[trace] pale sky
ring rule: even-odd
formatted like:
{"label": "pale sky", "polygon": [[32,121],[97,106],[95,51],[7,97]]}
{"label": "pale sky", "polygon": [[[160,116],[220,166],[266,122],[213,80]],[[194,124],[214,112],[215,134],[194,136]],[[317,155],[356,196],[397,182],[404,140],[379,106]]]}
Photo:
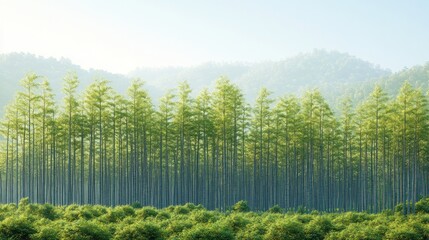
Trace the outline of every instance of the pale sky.
{"label": "pale sky", "polygon": [[102,69],[116,73],[126,73],[138,67],[192,66],[210,61],[219,62],[255,62],[267,60],[282,60],[302,52],[310,52],[314,49],[336,50],[347,53],[395,71],[400,69],[429,61],[429,1],[403,0],[359,0],[287,1],[189,0],[118,1],[100,0],[81,1],[28,0],[0,0],[0,53],[27,52],[46,57],[67,58],[84,68]]}

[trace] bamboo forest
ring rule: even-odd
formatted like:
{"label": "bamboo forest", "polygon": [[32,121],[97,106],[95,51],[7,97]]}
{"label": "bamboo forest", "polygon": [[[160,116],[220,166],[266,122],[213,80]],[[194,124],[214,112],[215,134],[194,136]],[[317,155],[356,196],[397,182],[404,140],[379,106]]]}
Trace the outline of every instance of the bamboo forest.
{"label": "bamboo forest", "polygon": [[345,97],[339,105],[338,112],[334,112],[317,89],[308,91],[300,97],[289,95],[278,98],[272,97],[270,90],[261,89],[257,98],[248,103],[241,90],[226,77],[220,77],[213,88],[194,93],[185,81],[154,102],[141,79],[133,80],[125,94],[117,93],[105,79],[96,79],[84,91],[79,91],[79,77],[73,73],[66,74],[63,81],[63,99],[57,101],[46,78],[30,72],[21,81],[21,89],[7,107],[1,123],[0,181],[1,193],[0,200],[4,203],[17,203],[26,196],[32,203],[49,203],[57,205],[81,204],[97,204],[111,206],[137,203],[161,208],[188,203],[200,204],[209,209],[225,210],[243,199],[253,211],[264,211],[274,206],[294,210],[302,208],[321,211],[367,211],[375,213],[406,203],[401,210],[404,214],[415,212],[415,203],[429,193],[428,95],[405,81],[396,96],[389,96],[380,86],[375,86],[368,98],[357,105]]}

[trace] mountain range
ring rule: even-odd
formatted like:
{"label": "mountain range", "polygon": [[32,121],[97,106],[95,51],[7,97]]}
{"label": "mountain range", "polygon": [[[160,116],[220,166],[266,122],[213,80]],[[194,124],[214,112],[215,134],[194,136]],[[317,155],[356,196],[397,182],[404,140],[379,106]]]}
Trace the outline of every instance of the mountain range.
{"label": "mountain range", "polygon": [[290,94],[300,95],[307,90],[318,88],[331,105],[335,107],[341,98],[349,95],[356,103],[367,96],[376,83],[381,85],[391,94],[395,94],[404,80],[408,80],[411,84],[427,89],[429,81],[429,63],[394,73],[388,69],[384,69],[376,65],[345,53],[335,51],[315,50],[309,53],[300,54],[294,57],[279,61],[267,61],[255,63],[215,63],[211,62],[191,67],[143,68],[139,68],[125,75],[109,73],[108,71],[91,69],[86,70],[67,59],[46,58],[26,53],[13,53],[0,55],[0,108],[3,109],[5,105],[13,99],[16,92],[20,90],[19,81],[30,71],[48,79],[59,100],[62,96],[62,78],[70,71],[76,72],[81,82],[80,87],[81,91],[96,78],[103,78],[109,80],[112,87],[121,93],[125,93],[133,78],[140,78],[144,80],[146,88],[156,104],[158,98],[168,90],[174,88],[182,81],[188,81],[195,95],[204,88],[212,89],[217,78],[221,76],[226,76],[241,88],[249,103],[253,103],[259,90],[264,87],[271,91],[274,97]]}

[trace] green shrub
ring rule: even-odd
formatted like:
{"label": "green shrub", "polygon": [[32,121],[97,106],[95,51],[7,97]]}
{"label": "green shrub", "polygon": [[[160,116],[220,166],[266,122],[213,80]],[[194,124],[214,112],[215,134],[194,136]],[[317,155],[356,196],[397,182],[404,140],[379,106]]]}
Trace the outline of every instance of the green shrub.
{"label": "green shrub", "polygon": [[0,225],[0,239],[17,239],[24,240],[29,239],[32,234],[36,233],[36,230],[32,223],[27,217],[22,217],[24,216],[17,217],[11,216],[2,221]]}
{"label": "green shrub", "polygon": [[50,225],[46,226],[45,226],[39,229],[37,233],[33,234],[31,237],[31,239],[38,240],[59,240],[60,238],[60,231],[56,228]]}
{"label": "green shrub", "polygon": [[135,214],[135,209],[130,206],[126,205],[122,206],[116,206],[115,209],[121,211],[126,215],[124,216],[134,216]]}
{"label": "green shrub", "polygon": [[[189,209],[189,211],[192,211],[198,209],[198,206],[194,205],[196,204],[191,203],[187,203],[183,206]],[[201,206],[200,204],[199,206]]]}
{"label": "green shrub", "polygon": [[376,216],[361,212],[347,212],[339,215],[332,221],[337,224],[344,225],[345,227],[352,223],[360,223],[366,221],[368,221],[374,219],[374,217]]}
{"label": "green shrub", "polygon": [[189,220],[177,220],[171,221],[170,219],[170,222],[166,229],[169,236],[176,236],[183,232],[185,230],[193,227],[194,224]]}
{"label": "green shrub", "polygon": [[404,203],[398,203],[395,207],[395,212],[400,213],[402,213],[404,211],[404,207],[410,207],[408,208],[412,209],[411,202],[407,201],[406,201],[405,205]]}
{"label": "green shrub", "polygon": [[115,223],[120,221],[124,219],[126,216],[123,211],[122,211],[115,209],[109,209],[107,213],[98,218],[98,220],[107,223]]}
{"label": "green shrub", "polygon": [[315,217],[315,216],[308,214],[296,214],[298,215],[294,215],[292,219],[293,219],[300,222],[304,224],[306,224],[313,220]]}
{"label": "green shrub", "polygon": [[233,209],[232,207],[233,212],[246,212],[250,211],[250,207],[248,205],[247,201],[244,201],[242,200],[233,205]]}
{"label": "green shrub", "polygon": [[188,208],[184,206],[177,206],[176,208],[175,206],[174,213],[177,214],[188,214],[190,212],[189,208]]}
{"label": "green shrub", "polygon": [[386,234],[386,238],[384,239],[395,240],[421,240],[424,238],[412,229],[402,228],[403,227],[397,229],[393,229]]}
{"label": "green shrub", "polygon": [[158,215],[158,211],[153,207],[144,207],[140,209],[135,213],[140,217],[140,218],[145,219],[149,217],[156,217]]}
{"label": "green shrub", "polygon": [[383,239],[383,235],[384,235],[382,231],[379,231],[379,229],[373,226],[370,226],[359,223],[355,223],[348,225],[345,229],[339,232],[331,232],[327,235],[325,239],[330,240],[379,240]]}
{"label": "green shrub", "polygon": [[181,235],[181,239],[188,240],[231,240],[235,239],[233,233],[230,228],[223,226],[219,226],[215,224],[216,225],[199,225],[186,231]]}
{"label": "green shrub", "polygon": [[42,217],[45,218],[52,220],[54,220],[60,217],[60,216],[56,210],[56,209],[53,205],[49,204],[44,204],[39,206],[37,213]]}
{"label": "green shrub", "polygon": [[298,206],[297,211],[295,211],[299,214],[305,214],[310,212],[311,211],[304,206]]}
{"label": "green shrub", "polygon": [[425,228],[421,223],[413,221],[409,221],[411,222],[401,223],[403,224],[399,223],[399,224],[396,222],[389,226],[389,227],[386,233],[386,239],[393,240],[414,240],[427,239],[429,238],[429,234],[428,229]]}
{"label": "green shrub", "polygon": [[137,201],[133,203],[132,202],[131,207],[132,207],[136,209],[142,208],[143,207],[141,203]]}
{"label": "green shrub", "polygon": [[111,238],[111,235],[107,227],[106,227],[100,223],[93,222],[91,221],[79,220],[74,222],[69,225],[67,225],[62,233],[62,239],[73,240],[106,240]]}
{"label": "green shrub", "polygon": [[275,223],[269,227],[267,232],[264,237],[266,239],[272,240],[293,239],[304,239],[305,237],[303,224],[299,222],[290,220],[286,220],[282,221],[279,221]]}
{"label": "green shrub", "polygon": [[213,214],[205,210],[201,210],[197,211],[194,211],[192,214],[191,218],[194,222],[199,223],[206,223],[210,221],[215,218],[214,217]]}
{"label": "green shrub", "polygon": [[89,212],[92,216],[96,218],[97,217],[101,216],[107,213],[108,212],[108,208],[104,206],[100,205],[83,205],[81,208],[82,213],[84,211],[85,211]]}
{"label": "green shrub", "polygon": [[23,198],[21,198],[18,204],[18,210],[22,211],[26,209],[26,208],[30,203],[29,198],[27,197]]}
{"label": "green shrub", "polygon": [[304,230],[306,238],[307,239],[316,239],[314,240],[320,239],[324,239],[325,237],[334,227],[330,219],[329,218],[320,216],[315,218],[305,225]]}
{"label": "green shrub", "polygon": [[162,211],[160,212],[159,212],[155,218],[157,220],[161,221],[166,220],[171,218],[170,214],[167,212]]}
{"label": "green shrub", "polygon": [[246,225],[246,227],[238,232],[237,231],[236,237],[237,235],[237,239],[248,240],[262,240],[266,232],[266,230],[265,226],[260,223],[254,223]]}
{"label": "green shrub", "polygon": [[268,211],[270,213],[282,213],[283,211],[283,210],[279,205],[275,205],[271,207]]}
{"label": "green shrub", "polygon": [[235,214],[234,214],[225,218],[224,223],[231,228],[234,232],[238,232],[238,231],[243,229],[251,222],[247,219],[246,219],[239,215]]}
{"label": "green shrub", "polygon": [[417,213],[429,213],[429,197],[425,198],[424,198],[415,203],[415,209]]}
{"label": "green shrub", "polygon": [[140,222],[135,224],[127,226],[122,229],[118,230],[115,235],[114,239],[123,240],[121,239],[138,240],[159,240],[164,239],[163,234],[159,226],[150,223],[146,223]]}

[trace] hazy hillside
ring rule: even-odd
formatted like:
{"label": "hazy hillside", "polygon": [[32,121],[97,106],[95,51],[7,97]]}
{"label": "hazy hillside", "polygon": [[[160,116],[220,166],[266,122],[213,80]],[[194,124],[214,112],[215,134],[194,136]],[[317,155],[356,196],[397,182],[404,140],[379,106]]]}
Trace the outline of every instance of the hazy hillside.
{"label": "hazy hillside", "polygon": [[276,96],[291,93],[299,94],[307,89],[318,87],[331,103],[335,103],[336,99],[349,89],[354,88],[362,83],[372,82],[377,78],[388,76],[390,72],[367,62],[343,53],[317,50],[307,54],[302,54],[292,58],[280,61],[253,63],[208,63],[193,67],[167,68],[140,68],[130,73],[126,76],[98,70],[85,70],[65,59],[44,58],[29,54],[17,53],[0,55],[0,80],[1,84],[0,105],[1,110],[8,103],[19,88],[18,82],[26,73],[32,71],[49,79],[56,94],[61,97],[62,79],[68,71],[76,71],[81,81],[81,89],[87,86],[94,78],[101,77],[111,81],[111,85],[120,92],[125,92],[132,78],[139,77],[145,80],[147,88],[154,99],[159,98],[167,89],[174,88],[178,82],[188,80],[195,94],[205,87],[211,87],[219,76],[226,75],[243,90],[248,100],[252,102],[261,87],[265,86]]}
{"label": "hazy hillside", "polygon": [[38,57],[32,54],[12,53],[13,54],[0,55],[0,80],[1,84],[0,97],[0,109],[3,109],[3,106],[13,99],[14,94],[20,89],[19,83],[26,73],[30,72],[34,72],[39,75],[48,78],[55,93],[58,97],[62,97],[62,80],[66,73],[72,71],[77,73],[81,82],[80,89],[84,89],[95,78],[102,77],[110,80],[113,86],[119,90],[121,90],[124,82],[128,85],[128,79],[123,76],[109,73],[105,71],[95,70],[86,71],[79,66],[72,63],[67,59],[59,59]]}
{"label": "hazy hillside", "polygon": [[189,68],[150,69],[146,68],[138,69],[130,73],[129,76],[134,77],[141,77],[161,89],[165,89],[171,87],[171,83],[186,80],[190,83],[196,92],[207,86],[212,86],[216,78],[221,75],[226,75],[243,89],[248,99],[252,101],[261,87],[264,86],[274,93],[274,95],[282,95],[285,93],[293,93],[300,94],[307,89],[318,87],[330,102],[334,102],[338,96],[342,95],[344,90],[363,82],[372,81],[376,79],[390,74],[389,70],[382,69],[370,63],[343,53],[320,50],[316,50],[311,53],[305,54],[301,54],[295,57],[281,61],[277,61],[248,64],[237,63],[223,64],[209,63],[195,67]]}

